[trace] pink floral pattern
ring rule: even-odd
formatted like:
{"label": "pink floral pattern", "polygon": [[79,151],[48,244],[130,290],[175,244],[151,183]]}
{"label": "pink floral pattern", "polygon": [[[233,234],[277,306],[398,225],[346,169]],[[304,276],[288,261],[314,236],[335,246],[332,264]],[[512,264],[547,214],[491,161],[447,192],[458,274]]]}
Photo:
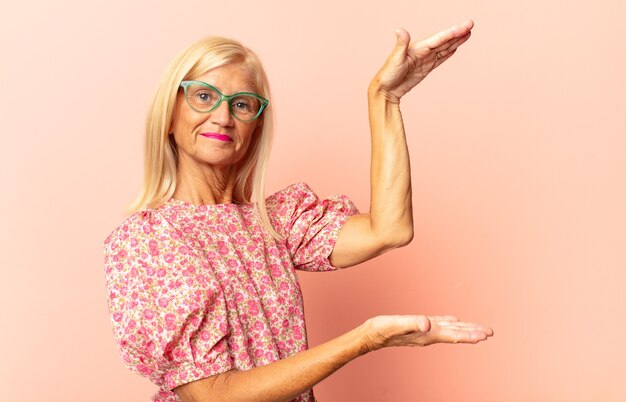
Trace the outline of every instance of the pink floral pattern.
{"label": "pink floral pattern", "polygon": [[[261,226],[252,206],[237,204],[196,205],[172,198],[158,208],[136,212],[113,231],[104,242],[105,270],[109,309],[115,338],[125,366],[149,379],[160,387],[151,401],[170,402],[181,400],[170,390],[177,386],[233,369],[244,370],[270,363],[307,349],[307,340],[301,291],[294,268],[310,271],[326,271],[335,269],[328,260],[340,228],[350,216],[359,212],[346,196],[333,196],[321,201],[305,183],[296,183],[268,197],[267,206],[271,223],[286,240],[277,241]],[[297,397],[294,401],[314,401],[313,391],[309,390]]]}

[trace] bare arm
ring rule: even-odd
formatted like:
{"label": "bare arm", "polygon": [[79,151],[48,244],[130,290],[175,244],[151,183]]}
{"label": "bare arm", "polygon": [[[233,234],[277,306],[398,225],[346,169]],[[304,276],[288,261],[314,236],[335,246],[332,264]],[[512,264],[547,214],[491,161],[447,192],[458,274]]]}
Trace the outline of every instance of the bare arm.
{"label": "bare arm", "polygon": [[369,320],[360,326],[334,339],[315,347],[270,364],[245,371],[231,371],[176,387],[172,390],[185,402],[225,401],[240,402],[269,402],[288,401],[311,388],[350,361],[366,353],[388,346],[424,346],[434,343],[476,343],[494,334],[492,330],[477,324],[462,322],[451,316],[428,317],[424,316],[379,316]]}
{"label": "bare arm", "polygon": [[368,105],[372,147],[371,160],[371,200],[370,212],[352,216],[346,221],[337,238],[334,249],[329,258],[334,266],[343,268],[357,264],[378,256],[388,250],[408,244],[412,240],[413,232],[412,198],[409,157],[404,127],[400,110],[400,98],[408,92],[433,70],[453,55],[457,48],[469,38],[474,23],[470,20],[442,31],[420,42],[410,43],[409,33],[399,29],[396,45],[388,59],[369,85],[368,92]]}
{"label": "bare arm", "polygon": [[341,229],[330,257],[330,263],[337,267],[345,268],[371,259],[391,249],[409,244],[413,236],[412,192],[411,185],[409,157],[399,104],[391,102],[378,92],[374,85],[370,85],[368,92],[369,116],[371,131],[371,162],[370,181],[371,189],[370,212],[351,216]]}
{"label": "bare arm", "polygon": [[[471,21],[439,33],[411,47],[407,31],[400,32],[396,48],[371,85],[369,93],[370,122],[372,133],[372,202],[370,213],[352,216],[342,229],[330,258],[334,265],[340,267],[353,265],[371,258],[389,249],[410,241],[412,234],[411,193],[408,155],[399,106],[399,99],[437,66],[453,54],[456,48],[467,39],[472,25]],[[185,402],[224,401],[289,401],[318,383],[350,361],[368,352],[391,346],[424,346],[436,343],[477,343],[494,334],[492,330],[474,323],[462,322],[452,316],[379,316],[368,320],[360,326],[332,340],[274,363],[244,371],[231,371],[176,387],[173,391]],[[436,58],[435,53],[440,51],[443,57]]]}

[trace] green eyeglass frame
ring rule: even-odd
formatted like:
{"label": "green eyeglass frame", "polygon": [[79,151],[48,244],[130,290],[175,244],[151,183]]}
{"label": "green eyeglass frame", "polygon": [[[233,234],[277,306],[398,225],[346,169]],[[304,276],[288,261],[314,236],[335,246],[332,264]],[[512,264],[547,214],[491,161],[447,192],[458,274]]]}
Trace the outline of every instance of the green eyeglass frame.
{"label": "green eyeglass frame", "polygon": [[[208,113],[216,109],[226,99],[231,116],[243,122],[249,122],[259,117],[265,109],[270,101],[253,92],[240,92],[230,95],[226,95],[222,93],[215,87],[205,82],[192,80],[181,81],[180,87],[184,89],[185,98],[189,106],[194,110],[201,113]],[[199,85],[204,86],[219,94],[221,98],[208,110],[197,110],[191,103],[187,95],[187,88],[192,85]],[[257,113],[252,117],[248,119],[243,119],[234,113],[230,100],[242,95],[254,97],[259,100],[261,104]]]}

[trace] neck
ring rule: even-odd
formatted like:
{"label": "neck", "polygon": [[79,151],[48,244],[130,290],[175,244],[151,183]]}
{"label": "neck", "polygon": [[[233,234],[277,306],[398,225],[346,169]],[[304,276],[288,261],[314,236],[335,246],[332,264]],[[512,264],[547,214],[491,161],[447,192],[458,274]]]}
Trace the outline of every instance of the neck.
{"label": "neck", "polygon": [[218,167],[207,165],[188,164],[181,160],[177,170],[177,180],[173,198],[191,203],[197,205],[209,205],[225,203],[231,203],[233,200],[233,195],[236,176],[236,166]]}

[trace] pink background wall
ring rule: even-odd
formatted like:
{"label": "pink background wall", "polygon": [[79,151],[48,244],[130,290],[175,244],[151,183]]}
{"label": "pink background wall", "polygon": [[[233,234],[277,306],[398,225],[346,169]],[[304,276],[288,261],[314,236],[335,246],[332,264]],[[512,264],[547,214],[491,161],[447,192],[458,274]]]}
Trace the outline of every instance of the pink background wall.
{"label": "pink background wall", "polygon": [[153,90],[168,62],[184,47],[204,35],[218,34],[237,38],[260,53],[272,82],[279,127],[269,173],[268,194],[296,181],[307,181],[320,195],[347,193],[363,211],[368,209],[369,163],[366,86],[394,45],[394,27],[403,26],[417,39],[469,17],[477,22],[471,40],[449,61],[405,98],[402,108],[411,151],[416,236],[410,245],[361,266],[335,273],[301,275],[311,344],[321,343],[380,313],[450,313],[493,326],[497,335],[479,346],[438,345],[421,349],[388,349],[360,358],[315,388],[320,401],[626,401],[626,299],[623,285],[626,281],[626,139],[626,77],[626,3],[622,0],[580,1],[382,1],[377,5],[355,0],[306,2],[224,1],[135,2],[70,0],[61,2],[7,2],[0,6],[0,112],[1,122],[0,173],[3,186],[0,211],[1,323],[0,401],[147,401],[156,386],[122,366],[107,315],[101,241],[123,220],[122,209],[141,184],[143,119]]}

